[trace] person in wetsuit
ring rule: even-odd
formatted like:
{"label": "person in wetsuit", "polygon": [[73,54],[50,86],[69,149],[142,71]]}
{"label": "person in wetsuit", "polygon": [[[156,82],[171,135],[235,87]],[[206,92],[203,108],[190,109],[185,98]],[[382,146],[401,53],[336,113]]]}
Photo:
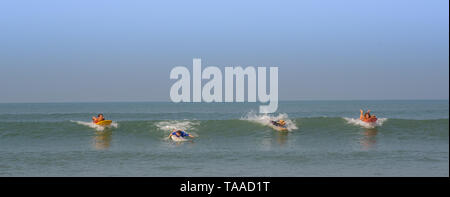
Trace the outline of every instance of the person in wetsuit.
{"label": "person in wetsuit", "polygon": [[174,129],[173,131],[169,136],[169,138],[173,136],[182,137],[189,137],[194,138],[194,136],[190,134],[189,134],[182,130],[178,130]]}

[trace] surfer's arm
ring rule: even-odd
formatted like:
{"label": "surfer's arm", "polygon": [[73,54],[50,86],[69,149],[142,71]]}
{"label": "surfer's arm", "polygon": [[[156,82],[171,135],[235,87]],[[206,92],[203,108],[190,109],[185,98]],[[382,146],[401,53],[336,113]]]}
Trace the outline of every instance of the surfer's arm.
{"label": "surfer's arm", "polygon": [[364,112],[361,108],[360,111],[360,120],[363,120],[364,118],[363,114]]}
{"label": "surfer's arm", "polygon": [[190,134],[188,134],[189,137],[193,138],[196,137]]}

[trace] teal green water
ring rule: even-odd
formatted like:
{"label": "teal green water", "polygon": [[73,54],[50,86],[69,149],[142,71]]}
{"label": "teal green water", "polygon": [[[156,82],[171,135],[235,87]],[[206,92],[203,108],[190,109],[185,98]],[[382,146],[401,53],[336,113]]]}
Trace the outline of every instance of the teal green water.
{"label": "teal green water", "polygon": [[[150,102],[146,103],[60,103],[38,104],[0,104],[0,176],[449,176],[449,101],[298,101],[280,102],[278,113],[267,116],[255,113],[259,105],[254,103],[229,103],[207,104]],[[183,142],[174,142],[166,138],[172,128],[184,129],[198,137],[191,141]],[[103,129],[89,124],[90,117],[102,112],[115,123],[112,127]],[[369,109],[381,119],[377,125],[367,125],[358,121],[360,108]],[[279,118],[287,119],[290,132],[277,132],[267,126],[267,121]]]}

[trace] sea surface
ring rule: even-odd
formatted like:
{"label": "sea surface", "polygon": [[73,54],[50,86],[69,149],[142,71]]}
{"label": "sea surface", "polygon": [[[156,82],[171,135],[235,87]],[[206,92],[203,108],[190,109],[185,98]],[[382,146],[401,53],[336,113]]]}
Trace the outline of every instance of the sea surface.
{"label": "sea surface", "polygon": [[[266,115],[258,113],[259,103],[172,103],[168,102],[68,103],[30,103],[0,104],[0,176],[203,176],[292,176],[296,177],[315,176],[444,176],[449,177],[449,100],[396,100],[394,101],[281,101],[277,113]],[[180,142],[175,142],[167,138],[172,129],[182,129],[196,137],[191,140]],[[366,124],[358,120],[360,108],[369,109],[379,118],[377,124]],[[94,125],[89,120],[98,113],[103,113],[107,119],[113,120],[113,124],[106,128]],[[269,121],[283,119],[287,121],[289,132],[277,132],[268,126]]]}

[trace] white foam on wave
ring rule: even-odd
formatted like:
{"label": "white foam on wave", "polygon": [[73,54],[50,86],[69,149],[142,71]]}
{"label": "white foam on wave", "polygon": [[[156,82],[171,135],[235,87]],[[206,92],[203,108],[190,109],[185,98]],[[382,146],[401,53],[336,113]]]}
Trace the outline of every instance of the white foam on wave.
{"label": "white foam on wave", "polygon": [[287,114],[285,114],[281,113],[276,116],[272,116],[268,114],[257,114],[254,112],[250,112],[245,115],[245,116],[240,119],[243,120],[244,120],[258,123],[265,126],[269,126],[272,125],[271,121],[276,121],[281,119],[285,121],[287,126],[288,131],[291,131],[299,129],[298,128],[295,122],[289,119]]}
{"label": "white foam on wave", "polygon": [[72,121],[70,122],[74,122],[81,125],[87,126],[94,129],[98,131],[102,131],[106,128],[116,128],[118,127],[118,123],[116,122],[112,122],[110,125],[106,126],[101,126],[96,124],[92,122],[80,121]]}
{"label": "white foam on wave", "polygon": [[357,126],[361,126],[365,128],[373,128],[382,126],[385,121],[389,119],[385,118],[378,118],[378,120],[376,122],[370,123],[362,121],[359,119],[354,118],[350,118],[344,117],[343,119],[347,121],[348,124],[352,124]]}

